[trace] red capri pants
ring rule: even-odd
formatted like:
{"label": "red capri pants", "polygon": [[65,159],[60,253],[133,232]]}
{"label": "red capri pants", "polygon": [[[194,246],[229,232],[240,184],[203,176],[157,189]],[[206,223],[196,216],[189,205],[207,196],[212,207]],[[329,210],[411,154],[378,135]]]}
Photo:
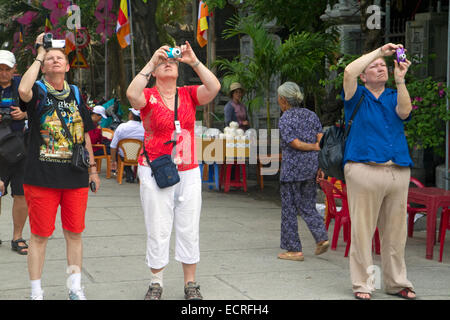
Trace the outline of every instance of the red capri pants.
{"label": "red capri pants", "polygon": [[33,234],[43,237],[50,237],[55,229],[55,223],[58,207],[61,206],[61,219],[63,229],[67,230],[74,233],[81,233],[85,228],[85,214],[87,206],[88,194],[88,188],[68,189],[58,189],[42,187],[24,184],[24,190],[26,201],[28,206],[30,229]]}

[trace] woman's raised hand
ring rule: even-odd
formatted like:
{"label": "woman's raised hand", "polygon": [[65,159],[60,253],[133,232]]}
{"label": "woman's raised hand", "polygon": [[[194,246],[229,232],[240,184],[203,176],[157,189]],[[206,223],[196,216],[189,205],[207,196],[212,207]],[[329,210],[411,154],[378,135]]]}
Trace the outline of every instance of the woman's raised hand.
{"label": "woman's raised hand", "polygon": [[166,62],[168,58],[168,53],[167,53],[170,49],[170,47],[166,45],[164,45],[155,51],[152,57],[149,62],[149,64],[153,65],[152,68],[153,72],[159,64]]}
{"label": "woman's raised hand", "polygon": [[382,56],[390,56],[394,54],[398,48],[403,48],[403,45],[401,44],[397,44],[389,43],[384,45],[380,48]]}
{"label": "woman's raised hand", "polygon": [[198,60],[191,46],[187,40],[185,43],[185,44],[180,46],[182,57],[176,59],[177,61],[191,65],[195,64],[197,61]]}

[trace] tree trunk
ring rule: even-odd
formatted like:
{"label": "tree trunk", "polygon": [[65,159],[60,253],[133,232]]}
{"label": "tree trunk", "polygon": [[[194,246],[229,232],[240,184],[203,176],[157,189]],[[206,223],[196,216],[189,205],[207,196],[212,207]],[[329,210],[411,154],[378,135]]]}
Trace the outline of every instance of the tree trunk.
{"label": "tree trunk", "polygon": [[267,123],[268,137],[270,137],[271,131],[271,122],[270,103],[270,76],[268,81],[266,81],[266,105]]}
{"label": "tree trunk", "polygon": [[161,45],[158,35],[158,29],[155,22],[155,18],[158,2],[157,0],[150,0],[146,4],[141,1],[134,1],[132,9],[133,17],[133,30],[135,42],[136,49],[136,56],[140,58],[144,64],[149,60],[153,54]]}

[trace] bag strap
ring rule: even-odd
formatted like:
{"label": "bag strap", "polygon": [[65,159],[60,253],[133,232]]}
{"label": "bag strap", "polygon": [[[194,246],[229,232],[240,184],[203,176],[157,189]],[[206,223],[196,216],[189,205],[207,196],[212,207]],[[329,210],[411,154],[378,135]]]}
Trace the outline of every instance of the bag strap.
{"label": "bag strap", "polygon": [[[178,108],[178,90],[176,90],[175,100],[174,111],[174,123],[178,120],[178,116],[177,112]],[[175,146],[177,141],[177,131],[175,130],[174,140],[170,140],[164,143],[166,145],[172,143],[174,147]]]}
{"label": "bag strap", "polygon": [[[175,97],[174,114],[174,122],[178,120],[178,90],[177,88]],[[177,141],[177,133],[175,129],[175,133],[174,140],[170,140],[164,143],[164,145],[170,144],[174,144],[172,145],[175,146]],[[148,164],[150,165],[151,160],[150,162],[146,149],[145,148],[145,142],[144,140],[143,147],[143,152]]]}
{"label": "bag strap", "polygon": [[66,134],[66,136],[74,145],[74,141],[69,129],[58,107],[56,107],[55,110],[62,125]]}
{"label": "bag strap", "polygon": [[363,101],[365,96],[363,92],[362,95],[356,107],[353,112],[349,121],[345,128],[345,134],[344,136],[346,139],[350,131],[353,120],[357,113]]}

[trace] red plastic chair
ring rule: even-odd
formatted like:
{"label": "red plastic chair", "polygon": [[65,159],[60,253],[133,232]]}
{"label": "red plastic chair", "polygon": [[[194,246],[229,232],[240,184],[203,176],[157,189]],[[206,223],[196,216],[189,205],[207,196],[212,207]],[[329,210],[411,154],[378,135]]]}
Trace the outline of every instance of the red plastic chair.
{"label": "red plastic chair", "polygon": [[446,231],[450,229],[450,209],[446,208],[442,210],[440,226],[440,255],[439,262],[442,262],[444,243],[445,243],[445,239]]}
{"label": "red plastic chair", "polygon": [[[350,220],[347,201],[346,195],[344,195],[345,189],[343,184],[343,191],[339,190],[332,182],[325,180],[320,180],[319,183],[321,187],[325,194],[327,202],[327,220],[326,224],[327,228],[332,218],[334,218],[335,222],[332,239],[331,246],[331,250],[336,250],[340,231],[341,227],[343,227],[344,241],[347,241],[346,256],[349,248],[350,230]],[[335,199],[339,197],[342,201],[342,205],[341,210],[337,211]]]}
{"label": "red plastic chair", "polygon": [[[337,179],[333,177],[328,177],[327,181],[330,181],[337,189],[342,190],[343,183],[342,182],[342,181]],[[325,222],[326,230],[330,229],[329,228],[329,225],[332,219],[336,218],[335,217],[333,213],[329,213],[327,208]],[[333,197],[336,199],[342,199],[341,195],[336,193],[333,190]],[[344,240],[346,243],[347,239],[347,234],[344,234]],[[328,201],[325,202],[328,203]]]}
{"label": "red plastic chair", "polygon": [[[336,250],[341,227],[343,227],[344,239],[347,243],[344,256],[347,258],[351,242],[351,223],[349,213],[346,189],[346,185],[342,183],[342,190],[339,190],[332,182],[321,179],[319,183],[326,196],[328,207],[327,215],[334,217],[335,221],[331,246],[331,250]],[[380,254],[380,242],[378,229],[376,229],[372,246],[372,249],[375,249],[376,254]],[[342,201],[342,206],[341,210],[337,211],[335,199],[339,197]]]}
{"label": "red plastic chair", "polygon": [[[408,223],[408,237],[413,237],[414,227],[414,223],[415,215],[419,213],[424,214],[428,213],[427,212],[427,208],[423,206],[419,207],[411,207],[410,203],[407,203]],[[414,184],[415,186],[419,188],[423,188],[424,186],[418,179],[411,177],[410,179],[410,183]]]}

